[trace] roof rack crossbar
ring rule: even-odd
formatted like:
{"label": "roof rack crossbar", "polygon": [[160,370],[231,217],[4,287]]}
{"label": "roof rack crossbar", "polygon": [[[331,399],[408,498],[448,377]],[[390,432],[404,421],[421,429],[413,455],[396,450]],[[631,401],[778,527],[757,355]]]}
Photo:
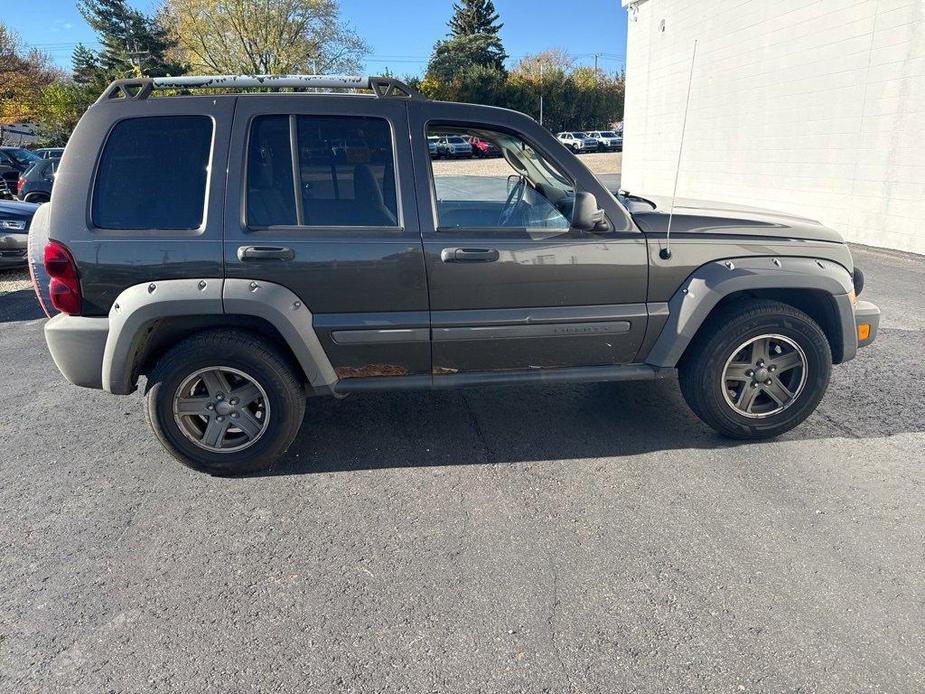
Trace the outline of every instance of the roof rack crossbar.
{"label": "roof rack crossbar", "polygon": [[419,92],[398,80],[389,77],[340,75],[205,75],[201,76],[188,76],[122,79],[111,82],[98,101],[122,100],[145,100],[156,90],[231,89],[266,88],[279,89],[369,89],[379,98],[422,98]]}

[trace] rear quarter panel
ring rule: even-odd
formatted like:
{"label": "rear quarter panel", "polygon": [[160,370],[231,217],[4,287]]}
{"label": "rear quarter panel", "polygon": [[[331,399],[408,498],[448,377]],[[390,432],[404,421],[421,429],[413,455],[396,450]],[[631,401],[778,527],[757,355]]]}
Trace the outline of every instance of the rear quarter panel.
{"label": "rear quarter panel", "polygon": [[[147,281],[196,277],[222,277],[222,214],[228,146],[235,100],[232,96],[214,97],[202,96],[177,98],[163,97],[136,101],[119,99],[96,104],[82,117],[70,141],[59,166],[52,194],[48,225],[50,238],[61,242],[69,248],[78,266],[85,315],[106,315],[115,299],[126,287]],[[90,209],[98,162],[108,136],[114,126],[123,119],[170,115],[205,115],[213,120],[213,139],[203,225],[198,229],[189,231],[111,230],[96,228],[92,223]],[[172,172],[164,169],[161,175],[170,176]],[[184,182],[177,179],[176,186],[182,186]]]}

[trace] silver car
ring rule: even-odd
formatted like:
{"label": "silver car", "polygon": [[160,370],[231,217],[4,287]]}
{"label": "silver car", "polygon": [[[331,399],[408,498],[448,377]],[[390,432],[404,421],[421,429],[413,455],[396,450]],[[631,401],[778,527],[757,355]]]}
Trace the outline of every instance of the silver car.
{"label": "silver car", "polygon": [[598,142],[583,131],[573,131],[571,132],[562,132],[557,135],[559,141],[575,153],[584,152],[596,152],[598,149]]}
{"label": "silver car", "polygon": [[462,136],[454,135],[441,137],[438,141],[437,146],[437,156],[451,158],[470,158],[474,155],[472,145],[465,140]]}
{"label": "silver car", "polygon": [[587,134],[597,142],[600,150],[613,151],[622,151],[623,143],[623,139],[621,134],[615,131],[592,131]]}

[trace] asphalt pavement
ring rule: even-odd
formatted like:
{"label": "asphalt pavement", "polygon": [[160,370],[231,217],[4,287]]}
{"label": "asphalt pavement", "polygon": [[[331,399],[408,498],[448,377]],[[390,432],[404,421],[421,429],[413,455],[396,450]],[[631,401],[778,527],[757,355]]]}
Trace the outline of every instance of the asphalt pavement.
{"label": "asphalt pavement", "polygon": [[140,394],[120,398],[66,385],[47,355],[37,304],[28,290],[0,296],[0,692],[688,692],[920,692],[925,690],[925,359],[925,259],[855,247],[868,281],[864,294],[885,311],[879,340],[852,362],[835,368],[831,388],[814,417],[777,441],[738,445],[719,438],[687,411],[674,381],[370,395],[310,402],[301,436],[274,473],[242,479],[218,479],[192,472],[168,458],[145,425]]}

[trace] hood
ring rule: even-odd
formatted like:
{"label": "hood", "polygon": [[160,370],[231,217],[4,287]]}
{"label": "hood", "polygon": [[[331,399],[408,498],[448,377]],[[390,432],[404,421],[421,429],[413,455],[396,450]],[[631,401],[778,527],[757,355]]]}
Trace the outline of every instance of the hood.
{"label": "hood", "polygon": [[[742,205],[678,198],[675,202],[671,230],[672,234],[679,233],[761,237],[794,239],[843,243],[844,239],[839,233],[814,220],[765,209]],[[657,206],[653,211],[650,205],[638,205],[634,202],[629,207],[633,220],[646,233],[666,233],[669,218],[670,198],[658,197],[645,197]]]}
{"label": "hood", "polygon": [[7,218],[31,218],[39,206],[38,204],[13,201],[0,200],[0,217]]}

